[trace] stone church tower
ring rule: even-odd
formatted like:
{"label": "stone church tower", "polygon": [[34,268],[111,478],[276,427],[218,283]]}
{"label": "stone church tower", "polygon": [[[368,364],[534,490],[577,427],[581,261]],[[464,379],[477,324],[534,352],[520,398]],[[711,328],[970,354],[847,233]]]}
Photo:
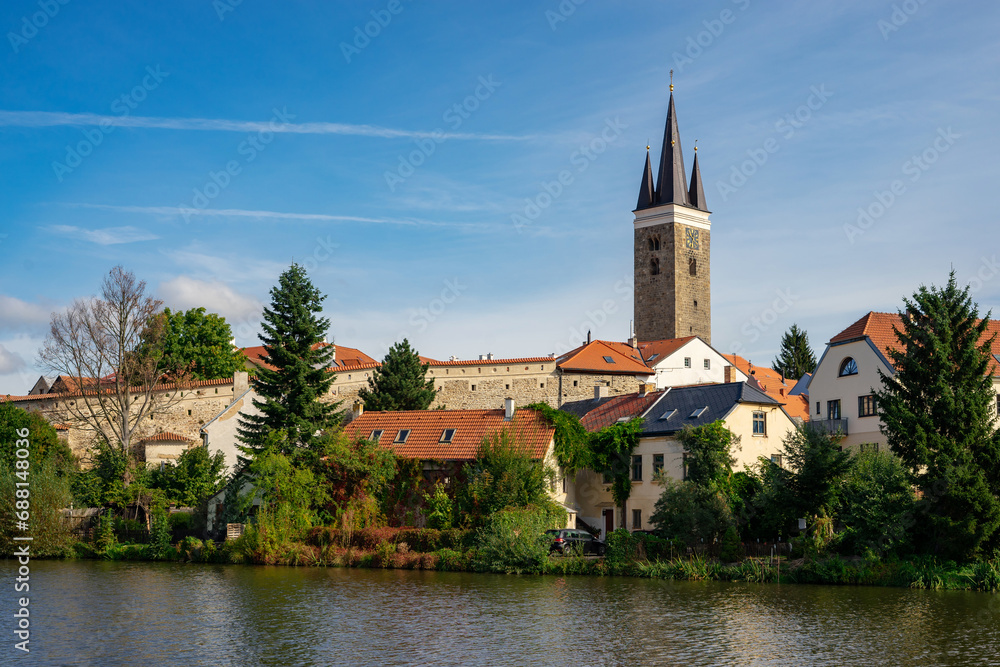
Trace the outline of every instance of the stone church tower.
{"label": "stone church tower", "polygon": [[640,342],[697,335],[711,345],[710,238],[710,214],[706,206],[696,147],[690,184],[686,178],[671,83],[669,104],[657,178],[654,184],[648,146],[634,221],[634,302],[635,334]]}

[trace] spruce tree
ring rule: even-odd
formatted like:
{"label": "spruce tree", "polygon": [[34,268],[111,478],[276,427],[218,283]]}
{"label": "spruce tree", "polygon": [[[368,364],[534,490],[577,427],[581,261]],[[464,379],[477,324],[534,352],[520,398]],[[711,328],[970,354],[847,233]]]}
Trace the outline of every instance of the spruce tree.
{"label": "spruce tree", "polygon": [[401,342],[392,346],[383,360],[380,368],[374,370],[368,381],[370,387],[359,390],[359,397],[367,410],[389,411],[412,410],[427,410],[435,399],[437,392],[434,386],[434,379],[425,380],[429,365],[421,362],[417,352],[410,347],[406,338]]}
{"label": "spruce tree", "polygon": [[958,289],[953,271],[945,288],[920,287],[911,300],[904,298],[901,329],[896,331],[898,347],[888,353],[895,371],[891,376],[880,372],[883,389],[876,392],[878,411],[889,446],[909,468],[922,495],[917,507],[924,516],[916,522],[916,543],[925,545],[931,552],[959,560],[980,555],[1000,533],[1000,442],[993,424],[995,394],[992,388],[991,353],[994,336],[986,338],[989,314],[978,320],[978,306],[972,303],[968,288]]}
{"label": "spruce tree", "polygon": [[807,373],[812,373],[815,369],[817,364],[816,359],[808,341],[808,336],[806,332],[798,328],[796,324],[792,324],[788,331],[783,335],[779,354],[772,364],[773,369],[781,373],[787,378],[797,380]]}
{"label": "spruce tree", "polygon": [[334,354],[334,347],[323,344],[330,320],[318,316],[325,298],[311,283],[304,269],[298,263],[293,265],[280,276],[278,286],[271,289],[272,305],[264,308],[261,339],[266,353],[263,361],[274,369],[261,366],[250,385],[263,400],[252,401],[262,414],[241,416],[238,433],[244,444],[243,451],[250,456],[264,450],[269,434],[281,431],[287,435],[279,441],[286,443],[281,448],[284,454],[308,446],[318,431],[336,425],[339,403],[322,402],[334,380],[334,374],[329,370]]}

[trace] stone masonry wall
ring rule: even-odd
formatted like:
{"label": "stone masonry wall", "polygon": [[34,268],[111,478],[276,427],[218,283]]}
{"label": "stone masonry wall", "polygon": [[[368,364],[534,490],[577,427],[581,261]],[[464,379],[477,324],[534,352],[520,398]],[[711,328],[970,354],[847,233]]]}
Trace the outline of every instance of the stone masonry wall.
{"label": "stone masonry wall", "polygon": [[[634,314],[636,335],[640,341],[658,340],[675,337],[677,326],[675,314],[675,231],[672,223],[634,229]],[[660,273],[653,276],[651,264],[653,258],[658,258]],[[659,250],[649,250],[650,239],[659,240]]]}

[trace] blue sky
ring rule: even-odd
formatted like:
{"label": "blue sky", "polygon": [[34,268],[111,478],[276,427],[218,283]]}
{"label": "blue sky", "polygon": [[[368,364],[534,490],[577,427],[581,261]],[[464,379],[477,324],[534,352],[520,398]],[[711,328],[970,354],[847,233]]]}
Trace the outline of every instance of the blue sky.
{"label": "blue sky", "polygon": [[[933,0],[784,3],[724,0],[709,3],[564,1],[487,3],[394,1],[265,3],[233,0],[114,4],[71,0],[11,0],[0,11],[0,202],[0,392],[24,393],[41,372],[35,360],[51,312],[95,293],[104,274],[118,262],[134,272],[172,309],[203,305],[228,317],[241,345],[255,344],[260,307],[280,272],[294,260],[304,264],[323,293],[333,340],[378,356],[404,335],[428,357],[533,356],[566,350],[587,335],[623,341],[632,318],[632,220],[647,140],[658,158],[672,67],[683,149],[689,170],[696,138],[712,222],[713,345],[769,365],[783,331],[794,322],[806,328],[818,354],[828,339],[869,310],[894,310],[919,284],[943,284],[952,266],[985,310],[997,304],[1000,291],[995,204],[1000,5],[984,2],[945,3]],[[564,170],[572,179],[559,191],[553,184]]]}

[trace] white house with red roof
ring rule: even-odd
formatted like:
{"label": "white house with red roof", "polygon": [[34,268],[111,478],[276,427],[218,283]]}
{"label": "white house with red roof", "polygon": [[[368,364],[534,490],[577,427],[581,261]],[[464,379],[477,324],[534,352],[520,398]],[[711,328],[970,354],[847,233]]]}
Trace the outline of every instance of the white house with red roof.
{"label": "white house with red roof", "polygon": [[[842,445],[856,449],[869,445],[875,448],[885,447],[887,440],[880,430],[881,422],[877,415],[874,392],[882,387],[878,370],[889,376],[895,373],[888,351],[900,348],[894,330],[903,328],[900,315],[893,313],[870,312],[830,339],[809,384],[809,400],[812,413],[810,421],[832,432],[844,433]],[[994,390],[1000,394],[1000,334],[993,347],[994,362],[991,366]],[[1000,322],[990,321],[985,337],[1000,333]]]}
{"label": "white house with red roof", "polygon": [[685,337],[638,343],[638,349],[644,362],[655,374],[655,383],[657,389],[690,385],[744,381],[748,379],[747,375],[731,364],[726,358],[698,336]]}

